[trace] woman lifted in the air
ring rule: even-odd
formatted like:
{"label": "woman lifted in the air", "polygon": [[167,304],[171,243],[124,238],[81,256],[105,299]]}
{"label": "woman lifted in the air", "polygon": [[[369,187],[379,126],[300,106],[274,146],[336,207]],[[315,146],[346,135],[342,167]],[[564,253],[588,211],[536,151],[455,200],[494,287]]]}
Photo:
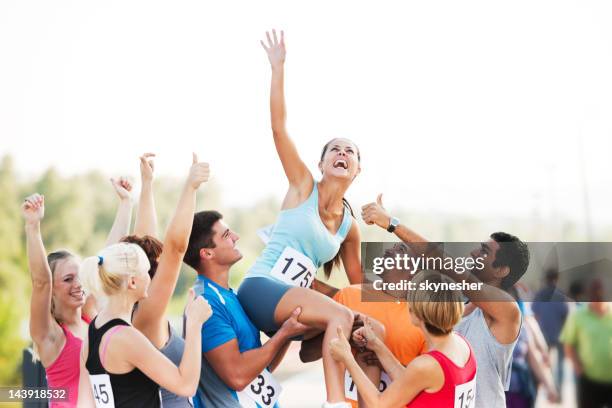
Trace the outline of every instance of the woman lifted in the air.
{"label": "woman lifted in the air", "polygon": [[286,117],[284,94],[284,70],[285,52],[284,33],[280,31],[280,37],[273,31],[267,34],[267,43],[262,42],[272,68],[270,104],[272,130],[275,146],[289,183],[289,188],[284,198],[281,210],[265,249],[251,268],[238,293],[240,301],[253,323],[261,330],[267,333],[274,333],[297,307],[301,307],[300,322],[314,328],[313,333],[305,334],[305,339],[324,330],[323,362],[327,395],[327,406],[344,407],[344,365],[333,360],[330,354],[329,343],[335,337],[339,326],[346,333],[350,333],[353,323],[353,315],[350,310],[318,292],[310,289],[318,268],[325,265],[325,273],[329,274],[334,263],[338,264],[341,259],[350,282],[357,284],[360,280],[360,234],[351,209],[344,195],[360,171],[360,152],[352,141],[342,138],[331,139],[323,148],[319,163],[322,180],[316,181],[300,156],[285,127]]}

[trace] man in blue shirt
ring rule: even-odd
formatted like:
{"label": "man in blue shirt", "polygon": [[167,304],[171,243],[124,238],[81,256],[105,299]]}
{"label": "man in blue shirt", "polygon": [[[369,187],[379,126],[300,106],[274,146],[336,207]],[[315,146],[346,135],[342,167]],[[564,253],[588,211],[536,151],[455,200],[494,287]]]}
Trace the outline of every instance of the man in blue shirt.
{"label": "man in blue shirt", "polygon": [[279,364],[287,349],[291,338],[303,333],[307,327],[298,322],[299,307],[293,314],[269,340],[262,347],[259,332],[246,315],[234,292],[229,286],[230,268],[243,257],[236,245],[239,236],[223,222],[221,214],[215,211],[203,211],[195,214],[192,230],[184,261],[198,272],[195,288],[197,293],[204,296],[213,310],[213,314],[204,324],[202,330],[202,349],[203,357],[200,381],[194,403],[196,407],[278,407],[276,401],[280,392],[280,387],[270,372]]}

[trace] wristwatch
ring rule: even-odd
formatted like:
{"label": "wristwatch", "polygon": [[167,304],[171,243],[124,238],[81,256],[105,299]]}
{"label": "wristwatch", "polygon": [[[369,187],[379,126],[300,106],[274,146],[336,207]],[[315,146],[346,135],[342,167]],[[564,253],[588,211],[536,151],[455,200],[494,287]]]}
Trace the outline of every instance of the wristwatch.
{"label": "wristwatch", "polygon": [[395,217],[390,217],[390,221],[389,225],[387,229],[388,232],[392,233],[394,232],[396,228],[400,223],[399,219]]}

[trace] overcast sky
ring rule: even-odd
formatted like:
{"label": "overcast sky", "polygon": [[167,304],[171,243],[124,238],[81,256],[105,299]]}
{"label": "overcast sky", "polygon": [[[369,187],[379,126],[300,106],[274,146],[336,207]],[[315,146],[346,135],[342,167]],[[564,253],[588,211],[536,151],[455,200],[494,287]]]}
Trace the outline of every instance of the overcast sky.
{"label": "overcast sky", "polygon": [[0,2],[0,154],[11,153],[21,174],[35,175],[52,164],[65,175],[96,168],[111,174],[137,174],[137,156],[144,151],[158,152],[158,174],[185,175],[193,149],[208,161],[228,205],[244,204],[271,194],[281,197],[287,185],[271,141],[268,110],[269,64],[258,42],[269,27],[285,28],[288,51],[286,77],[289,129],[306,163],[315,171],[321,146],[332,137],[351,137],[361,148],[362,170],[348,196],[358,206],[384,191],[388,206],[416,210],[431,209],[477,216],[481,214],[529,215],[534,212],[583,220],[585,179],[594,223],[611,223],[612,79],[612,1],[445,1],[409,2],[313,1],[306,2],[240,1],[209,2],[197,1],[5,1]]}

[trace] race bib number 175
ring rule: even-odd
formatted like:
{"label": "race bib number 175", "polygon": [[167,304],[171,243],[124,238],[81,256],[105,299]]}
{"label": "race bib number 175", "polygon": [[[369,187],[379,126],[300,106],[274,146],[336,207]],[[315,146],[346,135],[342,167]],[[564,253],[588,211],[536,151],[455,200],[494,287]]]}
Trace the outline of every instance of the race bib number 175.
{"label": "race bib number 175", "polygon": [[312,261],[306,256],[300,252],[290,247],[285,247],[285,248],[281,255],[278,259],[271,271],[271,275],[289,285],[309,288],[312,284],[316,275],[316,268]]}

